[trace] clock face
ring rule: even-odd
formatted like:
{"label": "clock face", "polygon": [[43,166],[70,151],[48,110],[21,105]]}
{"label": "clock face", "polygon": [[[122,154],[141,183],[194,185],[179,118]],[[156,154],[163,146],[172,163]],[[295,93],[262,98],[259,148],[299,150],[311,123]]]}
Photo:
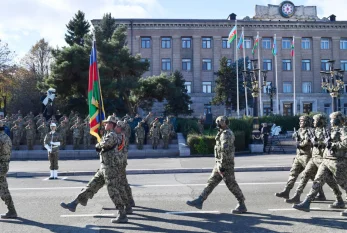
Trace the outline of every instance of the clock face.
{"label": "clock face", "polygon": [[280,12],[283,17],[288,18],[294,15],[295,9],[295,7],[293,3],[289,1],[285,1],[281,3],[280,8]]}

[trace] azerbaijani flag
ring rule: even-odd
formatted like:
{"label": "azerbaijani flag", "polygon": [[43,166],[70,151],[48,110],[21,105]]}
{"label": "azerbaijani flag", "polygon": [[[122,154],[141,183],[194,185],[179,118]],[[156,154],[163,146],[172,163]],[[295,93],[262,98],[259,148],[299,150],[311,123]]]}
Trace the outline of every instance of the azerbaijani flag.
{"label": "azerbaijani flag", "polygon": [[253,56],[255,52],[255,50],[258,46],[259,42],[259,36],[258,34],[255,40],[254,45],[252,51]]}
{"label": "azerbaijani flag", "polygon": [[105,118],[105,114],[104,110],[103,101],[101,93],[101,89],[98,68],[97,61],[97,57],[96,44],[93,40],[92,52],[91,50],[90,61],[89,74],[88,97],[89,112],[90,122],[89,120],[90,128],[90,134],[96,137],[99,143],[101,139],[99,134],[99,130],[101,127],[102,122]]}
{"label": "azerbaijani flag", "polygon": [[243,49],[243,38],[244,36],[243,31],[241,35],[238,43],[237,46],[238,49]]}
{"label": "azerbaijani flag", "polygon": [[294,35],[293,38],[291,45],[291,56],[294,57]]}
{"label": "azerbaijani flag", "polygon": [[272,53],[275,57],[277,54],[277,48],[276,37],[274,37],[273,45],[272,49]]}
{"label": "azerbaijani flag", "polygon": [[235,38],[236,38],[237,31],[236,24],[232,29],[230,33],[229,34],[228,38],[228,42],[230,45]]}

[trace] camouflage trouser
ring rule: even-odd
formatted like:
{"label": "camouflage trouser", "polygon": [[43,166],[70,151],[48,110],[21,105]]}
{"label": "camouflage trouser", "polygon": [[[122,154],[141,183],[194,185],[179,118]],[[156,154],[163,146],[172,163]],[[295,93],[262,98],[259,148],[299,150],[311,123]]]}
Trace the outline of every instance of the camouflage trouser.
{"label": "camouflage trouser", "polygon": [[129,148],[129,141],[130,137],[129,136],[125,136],[125,147],[128,148]]}
{"label": "camouflage trouser", "polygon": [[9,164],[7,163],[0,163],[0,196],[1,198],[9,208],[14,207],[13,204],[12,198],[9,191],[6,176],[7,173],[9,168]]}
{"label": "camouflage trouser", "polygon": [[126,196],[125,191],[122,185],[120,174],[120,168],[116,167],[101,167],[96,173],[92,179],[91,179],[87,185],[81,192],[76,199],[79,203],[83,205],[87,205],[88,199],[92,199],[95,194],[106,184],[109,196],[115,205],[117,210],[121,210],[124,209],[125,203],[121,197]]}
{"label": "camouflage trouser", "polygon": [[13,137],[13,145],[16,150],[19,150],[20,140],[20,138],[18,137]]}
{"label": "camouflage trouser", "polygon": [[[302,194],[305,187],[309,180],[310,179],[314,178],[317,173],[319,167],[323,160],[322,158],[312,158],[308,163],[305,168],[305,169],[302,173],[302,178],[301,176],[300,182],[296,190],[296,193],[301,194]],[[333,191],[336,197],[340,197],[342,194],[335,180],[332,176],[327,176],[326,182],[330,187]]]}
{"label": "camouflage trouser", "polygon": [[83,139],[83,143],[84,149],[89,149],[90,145],[90,135],[84,135]]}
{"label": "camouflage trouser", "polygon": [[159,143],[159,138],[157,137],[152,137],[152,145],[153,147],[157,147],[157,146]]}
{"label": "camouflage trouser", "polygon": [[79,149],[80,139],[79,137],[73,137],[73,148],[74,150]]}
{"label": "camouflage trouser", "polygon": [[126,204],[126,205],[132,203],[133,201],[132,191],[127,179],[126,172],[126,168],[127,164],[125,163],[121,168],[121,181],[125,191],[126,196],[122,197]]}
{"label": "camouflage trouser", "polygon": [[33,150],[34,139],[27,139],[27,142],[28,150]]}
{"label": "camouflage trouser", "polygon": [[[297,155],[294,160],[292,165],[287,183],[286,187],[290,189],[292,189],[293,188],[298,176],[299,176],[301,172],[303,172],[310,158],[306,155]],[[314,180],[314,176],[310,177],[308,178]]]}
{"label": "camouflage trouser", "polygon": [[169,139],[169,135],[164,135],[162,136],[163,138],[163,142],[164,146],[163,147],[164,149],[168,149]]}
{"label": "camouflage trouser", "polygon": [[60,149],[65,149],[66,145],[66,134],[61,134],[61,142]]}
{"label": "camouflage trouser", "polygon": [[58,170],[59,166],[58,168],[59,151],[53,151],[48,153],[48,157],[50,164],[50,170]]}
{"label": "camouflage trouser", "polygon": [[[40,144],[43,145],[44,143],[44,139],[45,135],[40,135]],[[42,145],[42,147],[43,147],[43,146]]]}
{"label": "camouflage trouser", "polygon": [[340,185],[343,190],[347,191],[347,158],[339,158],[335,160],[327,159],[323,159],[323,162],[320,164],[311,189],[308,195],[307,196],[308,199],[313,200],[314,198],[317,194],[319,190],[324,184],[328,179],[335,179],[338,185]]}
{"label": "camouflage trouser", "polygon": [[138,138],[136,139],[137,145],[137,149],[143,149],[144,138]]}
{"label": "camouflage trouser", "polygon": [[218,169],[216,164],[209,179],[205,188],[201,194],[201,195],[205,201],[207,198],[217,185],[223,180],[228,188],[235,197],[240,202],[245,200],[245,198],[238,184],[235,179],[234,170],[234,168],[229,168],[225,170],[224,174],[224,178],[218,173]]}

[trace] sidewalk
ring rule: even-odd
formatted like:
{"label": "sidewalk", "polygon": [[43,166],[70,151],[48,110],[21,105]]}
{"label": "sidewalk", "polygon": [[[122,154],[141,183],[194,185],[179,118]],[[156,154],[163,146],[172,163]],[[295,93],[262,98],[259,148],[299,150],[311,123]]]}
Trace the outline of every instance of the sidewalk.
{"label": "sidewalk", "polygon": [[[128,159],[127,174],[156,174],[179,173],[207,173],[211,172],[214,165],[214,157],[189,157],[181,158],[156,158]],[[235,172],[281,171],[289,171],[294,157],[295,157],[294,153],[289,154],[252,155],[244,155],[235,157]],[[49,161],[11,161],[8,177],[44,177],[48,175],[49,171]],[[96,160],[59,160],[59,176],[89,176],[94,175],[99,166],[99,160],[95,159]]]}

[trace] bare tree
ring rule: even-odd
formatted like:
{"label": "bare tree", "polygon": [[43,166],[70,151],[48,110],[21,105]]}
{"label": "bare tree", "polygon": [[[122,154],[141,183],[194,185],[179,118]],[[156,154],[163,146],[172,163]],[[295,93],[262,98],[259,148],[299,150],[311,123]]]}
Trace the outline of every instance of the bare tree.
{"label": "bare tree", "polygon": [[2,73],[2,72],[10,67],[14,56],[14,52],[9,49],[8,44],[1,41],[1,38],[0,41],[0,73]]}

